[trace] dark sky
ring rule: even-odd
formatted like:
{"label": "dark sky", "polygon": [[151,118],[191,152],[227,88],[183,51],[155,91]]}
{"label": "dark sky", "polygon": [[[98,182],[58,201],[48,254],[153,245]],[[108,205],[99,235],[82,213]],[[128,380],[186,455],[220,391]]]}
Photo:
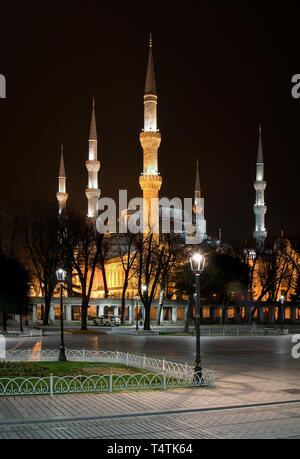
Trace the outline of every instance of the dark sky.
{"label": "dark sky", "polygon": [[11,2],[9,7],[1,3],[0,54],[0,72],[7,78],[7,100],[0,99],[0,203],[16,198],[48,200],[54,198],[57,188],[60,142],[65,143],[65,158],[68,180],[69,204],[86,212],[85,187],[87,183],[86,161],[92,96],[96,95],[97,121],[101,167],[99,178],[102,195],[115,197],[119,189],[127,188],[132,197],[140,194],[138,178],[142,168],[142,153],[139,143],[139,133],[143,125],[143,93],[148,51],[148,34],[152,30],[154,38],[154,53],[159,100],[159,128],[163,132],[158,164],[164,181],[162,195],[186,197],[193,195],[195,160],[199,157],[201,178],[205,200],[208,234],[215,235],[222,226],[224,238],[230,241],[250,239],[254,225],[253,205],[254,193],[253,185],[258,138],[258,124],[262,123],[267,186],[267,225],[270,235],[279,235],[282,228],[291,239],[299,234],[300,101],[291,98],[291,76],[300,72],[300,56],[299,13],[289,1],[280,7],[272,2],[181,2],[179,7],[172,1],[150,2],[104,2],[98,1],[26,2]]}

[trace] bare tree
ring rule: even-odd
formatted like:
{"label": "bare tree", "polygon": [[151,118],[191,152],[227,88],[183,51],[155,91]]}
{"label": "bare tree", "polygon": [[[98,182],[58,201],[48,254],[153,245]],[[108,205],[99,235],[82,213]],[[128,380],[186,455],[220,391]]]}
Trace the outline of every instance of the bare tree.
{"label": "bare tree", "polygon": [[7,206],[0,208],[0,252],[6,256],[12,258],[19,259],[20,251],[20,245],[18,244],[19,236],[21,228],[22,214],[21,210],[22,208],[21,203],[17,202],[12,205]]}
{"label": "bare tree", "polygon": [[111,244],[111,240],[109,236],[110,235],[104,235],[103,238],[100,249],[99,257],[99,261],[98,264],[100,269],[102,273],[104,292],[104,298],[108,298],[109,294],[109,292],[106,273],[106,268],[105,264],[110,252]]}
{"label": "bare tree", "polygon": [[88,309],[94,282],[95,273],[99,261],[102,243],[104,235],[98,233],[94,222],[89,222],[84,218],[73,213],[69,215],[67,222],[64,243],[71,255],[73,269],[78,277],[80,283],[82,303],[81,306],[81,330],[87,330]]}
{"label": "bare tree", "polygon": [[62,254],[60,241],[61,223],[59,219],[56,205],[52,204],[44,205],[46,204],[36,203],[26,209],[22,218],[22,227],[19,236],[19,241],[20,245],[23,249],[23,254],[26,259],[26,264],[31,272],[32,276],[37,282],[44,297],[45,308],[43,322],[44,325],[48,325],[51,300],[57,284],[56,271],[62,260]]}
{"label": "bare tree", "polygon": [[[266,246],[256,253],[251,251],[251,256],[248,256],[248,263],[250,270],[250,297],[252,302],[259,303],[265,298],[269,301],[273,302],[277,301],[278,297],[283,289],[284,289],[286,295],[288,294],[292,287],[296,267],[288,251],[286,241],[281,240],[277,240],[272,245]],[[255,314],[259,307],[255,305],[252,309],[249,317],[249,321],[252,322]],[[257,291],[258,295],[254,298]]]}
{"label": "bare tree", "polygon": [[161,317],[163,309],[165,298],[171,299],[174,293],[175,279],[175,268],[177,263],[181,257],[182,248],[180,243],[180,239],[176,235],[168,234],[164,238],[165,251],[164,255],[164,259],[162,261],[162,267],[161,274],[159,280],[159,285],[160,291],[158,308],[157,313],[157,325],[161,325]]}
{"label": "bare tree", "polygon": [[139,295],[145,311],[144,330],[150,330],[151,328],[150,321],[152,304],[157,294],[158,288],[160,284],[162,274],[170,260],[168,251],[169,249],[169,244],[164,240],[160,242],[157,236],[150,232],[147,236],[141,236],[137,243],[137,255],[134,267],[135,275],[137,279]]}
{"label": "bare tree", "polygon": [[125,316],[126,296],[129,284],[131,280],[134,276],[135,272],[133,268],[138,254],[138,246],[137,241],[138,235],[129,232],[122,234],[118,234],[116,239],[118,248],[118,253],[121,263],[123,270],[123,282],[121,302],[121,323],[124,324],[125,322]]}

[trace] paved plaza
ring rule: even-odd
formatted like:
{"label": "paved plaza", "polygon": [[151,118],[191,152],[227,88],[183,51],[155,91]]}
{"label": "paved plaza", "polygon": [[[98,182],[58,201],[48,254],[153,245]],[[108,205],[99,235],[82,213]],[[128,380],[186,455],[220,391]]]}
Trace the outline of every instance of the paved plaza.
{"label": "paved plaza", "polygon": [[[206,366],[216,370],[216,388],[210,388],[116,393],[60,395],[52,397],[45,396],[21,397],[0,397],[0,438],[63,438],[144,439],[235,438],[300,438],[300,361],[291,357],[291,336],[245,337],[201,338],[203,360]],[[118,350],[125,349],[133,353],[143,353],[172,360],[193,362],[194,337],[157,336],[151,337],[126,336],[117,334],[98,334],[89,336],[66,335],[67,348],[78,349]],[[40,339],[25,338],[18,341],[13,339],[8,342],[9,349],[26,349],[30,348],[53,349],[57,344],[58,337],[55,331]]]}
{"label": "paved plaza", "polygon": [[228,387],[212,389],[187,389],[167,391],[92,395],[66,395],[51,397],[45,396],[0,398],[0,438],[88,438],[111,439],[142,439],[237,438],[300,438],[300,385],[298,385],[298,393],[294,393],[296,388],[285,388],[280,384],[275,384],[273,388],[259,387],[258,392],[245,389],[234,391]]}

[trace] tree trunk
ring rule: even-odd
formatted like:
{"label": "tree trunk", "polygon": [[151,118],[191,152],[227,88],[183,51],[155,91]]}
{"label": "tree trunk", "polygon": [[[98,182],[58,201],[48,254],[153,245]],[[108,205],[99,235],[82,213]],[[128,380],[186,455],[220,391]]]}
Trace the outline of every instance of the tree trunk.
{"label": "tree trunk", "polygon": [[223,325],[224,319],[224,313],[225,307],[223,303],[221,307],[220,318],[220,325]]}
{"label": "tree trunk", "polygon": [[189,297],[188,308],[185,320],[184,331],[184,333],[189,333],[189,326],[192,319],[193,303],[193,297],[191,294]]}
{"label": "tree trunk", "polygon": [[2,315],[3,328],[3,332],[7,332],[7,313],[3,312]]}
{"label": "tree trunk", "polygon": [[122,292],[121,307],[121,324],[124,325],[125,323],[125,314],[126,300],[127,284],[125,281]]}
{"label": "tree trunk", "polygon": [[163,302],[159,304],[158,310],[157,321],[157,325],[160,326],[161,324],[161,317],[163,309]]}
{"label": "tree trunk", "polygon": [[102,270],[103,276],[104,290],[104,294],[105,292],[104,297],[107,299],[109,297],[109,293],[106,274],[105,266]]}
{"label": "tree trunk", "polygon": [[25,324],[26,328],[27,327],[29,326],[28,313],[27,309],[26,311]]}
{"label": "tree trunk", "polygon": [[82,331],[86,331],[88,329],[87,325],[88,311],[88,299],[83,297],[82,299],[81,322],[81,329]]}
{"label": "tree trunk", "polygon": [[49,316],[51,305],[51,297],[45,296],[44,301],[45,301],[45,305],[43,321],[43,325],[46,326],[49,324]]}
{"label": "tree trunk", "polygon": [[105,300],[107,297],[108,299],[109,293],[107,282],[106,272],[105,265],[105,261],[103,255],[102,250],[100,250],[100,255],[99,253],[100,259],[100,265],[102,273],[103,281],[104,292],[104,296]]}
{"label": "tree trunk", "polygon": [[150,317],[150,313],[151,307],[148,305],[144,305],[145,312],[144,329],[146,331],[150,331],[151,329]]}
{"label": "tree trunk", "polygon": [[72,255],[70,252],[70,250],[67,251],[66,263],[67,281],[67,288],[68,296],[71,297],[73,296],[73,276],[72,269],[73,271],[72,262]]}

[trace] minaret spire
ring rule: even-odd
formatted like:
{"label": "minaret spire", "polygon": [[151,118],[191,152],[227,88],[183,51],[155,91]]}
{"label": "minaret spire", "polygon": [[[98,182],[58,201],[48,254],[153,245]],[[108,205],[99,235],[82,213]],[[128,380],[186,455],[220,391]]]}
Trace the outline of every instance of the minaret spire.
{"label": "minaret spire", "polygon": [[[154,70],[152,33],[150,36],[148,64],[147,70],[144,99],[144,127],[143,131],[140,135],[140,140],[143,150],[144,163],[143,168],[143,173],[140,178],[140,185],[143,191],[144,202],[147,206],[148,214],[148,222],[143,223],[148,227],[157,229],[152,232],[158,232],[158,212],[158,199],[159,193],[162,183],[162,178],[158,171],[158,151],[161,141],[161,135],[157,128],[157,100],[158,102]],[[157,199],[157,209],[151,210],[151,206]]]}
{"label": "minaret spire", "polygon": [[66,178],[65,168],[64,159],[64,146],[62,143],[61,148],[61,158],[60,162],[59,177],[62,178]]}
{"label": "minaret spire", "polygon": [[149,54],[147,71],[145,89],[145,95],[149,94],[152,95],[157,95],[157,92],[155,78],[154,66],[153,55],[153,45],[152,32],[150,35],[149,50]]}
{"label": "minaret spire", "polygon": [[199,161],[197,158],[196,167],[196,176],[195,189],[195,193],[199,193],[199,197],[201,197],[201,188],[200,184],[199,167]]}
{"label": "minaret spire", "polygon": [[255,229],[253,234],[258,248],[262,248],[264,244],[265,238],[267,237],[267,233],[265,225],[265,216],[267,209],[265,203],[264,194],[267,184],[264,178],[264,161],[263,156],[262,133],[262,127],[260,124],[259,131],[259,139],[257,159],[256,168],[256,179],[254,183],[254,188],[256,192],[256,201],[254,206],[255,222]]}
{"label": "minaret spire", "polygon": [[92,107],[92,114],[90,130],[89,145],[89,158],[86,163],[86,167],[88,172],[88,187],[86,190],[86,196],[88,200],[88,217],[95,220],[98,216],[98,200],[101,194],[101,193],[98,187],[98,173],[100,169],[100,163],[98,160],[97,153],[98,141],[96,125],[95,104],[95,98],[93,98]]}
{"label": "minaret spire", "polygon": [[259,144],[258,149],[257,164],[262,164],[264,163],[263,156],[262,137],[262,126],[260,123],[259,130]]}
{"label": "minaret spire", "polygon": [[58,192],[56,196],[58,201],[59,209],[59,215],[63,214],[65,211],[68,198],[68,195],[66,191],[66,177],[64,159],[64,147],[62,143],[61,148],[61,155],[59,171],[58,182]]}
{"label": "minaret spire", "polygon": [[194,211],[197,235],[200,237],[201,243],[206,237],[206,222],[204,214],[204,199],[201,195],[200,175],[199,172],[199,161],[197,158],[196,165],[196,178],[195,182],[194,201],[194,205],[193,209]]}
{"label": "minaret spire", "polygon": [[90,130],[90,134],[89,141],[97,141],[97,132],[96,125],[95,108],[95,97],[93,97],[92,106],[92,116]]}

